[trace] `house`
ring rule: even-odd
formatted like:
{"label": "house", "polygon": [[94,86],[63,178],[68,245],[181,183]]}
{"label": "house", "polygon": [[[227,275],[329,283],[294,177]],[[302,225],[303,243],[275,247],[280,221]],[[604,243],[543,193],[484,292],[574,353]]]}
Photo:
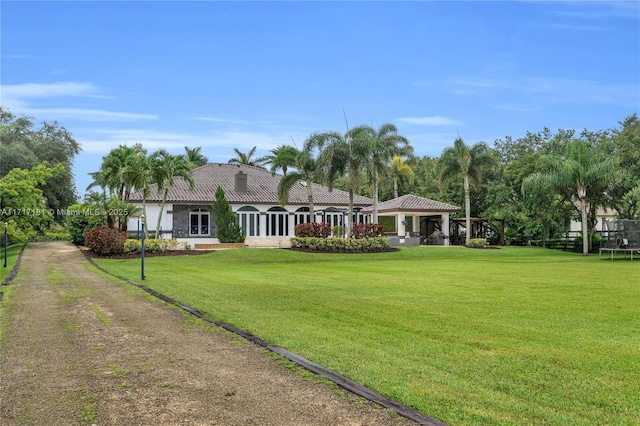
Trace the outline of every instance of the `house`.
{"label": "house", "polygon": [[[174,186],[169,189],[159,228],[164,238],[172,238],[189,243],[194,247],[198,244],[217,244],[215,218],[212,206],[218,186],[222,187],[232,209],[238,216],[240,224],[246,235],[245,245],[265,247],[289,247],[295,225],[311,221],[309,215],[309,199],[304,181],[296,185],[290,190],[288,205],[280,206],[277,197],[277,188],[281,177],[259,167],[224,163],[210,163],[193,170],[195,189],[191,191],[186,181],[177,178]],[[327,187],[313,183],[312,190],[315,216],[313,220],[317,222],[329,222],[332,226],[345,225],[349,201],[349,192],[336,189],[330,191]],[[157,192],[157,185],[153,185],[146,201],[146,223],[150,231],[155,231],[162,201],[162,193]],[[362,223],[368,220],[359,210],[372,204],[372,199],[354,194],[354,222]],[[142,191],[135,191],[128,201],[142,207]],[[139,218],[130,218],[128,224],[129,230],[139,229]]]}
{"label": "house", "polygon": [[[210,163],[193,170],[195,189],[191,191],[187,182],[179,178],[169,190],[160,223],[160,228],[163,238],[171,238],[190,243],[194,247],[218,243],[216,236],[215,215],[212,206],[218,186],[222,187],[230,205],[246,235],[245,245],[257,247],[288,247],[296,224],[311,222],[327,222],[332,226],[344,226],[347,222],[349,199],[348,192],[337,189],[329,190],[326,186],[311,183],[315,218],[310,218],[306,181],[301,181],[290,190],[288,204],[281,206],[277,198],[277,187],[281,177],[259,167],[224,163]],[[411,215],[411,223],[406,230],[419,231],[419,216],[428,216],[444,222],[447,238],[449,214],[458,211],[458,207],[411,195],[407,195],[379,204],[379,214],[397,216],[399,236],[404,236],[406,220]],[[146,223],[149,231],[155,232],[162,203],[162,193],[158,192],[157,185],[152,185],[150,193],[146,199]],[[373,199],[354,194],[354,223],[369,223]],[[136,191],[130,196],[129,203],[142,207],[142,191]],[[128,230],[140,229],[140,218],[129,218]]]}

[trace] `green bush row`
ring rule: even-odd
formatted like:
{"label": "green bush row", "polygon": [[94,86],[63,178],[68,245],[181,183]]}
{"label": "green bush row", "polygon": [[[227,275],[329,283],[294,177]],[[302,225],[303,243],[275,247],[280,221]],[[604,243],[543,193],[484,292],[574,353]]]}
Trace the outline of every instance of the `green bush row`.
{"label": "green bush row", "polygon": [[[180,243],[176,240],[160,239],[145,239],[145,253],[163,253],[169,250],[190,250],[191,246],[188,242]],[[124,247],[123,249],[125,254],[141,253],[142,241],[137,239],[127,239],[124,243]]]}
{"label": "green bush row", "polygon": [[387,251],[390,247],[390,242],[388,238],[384,237],[363,238],[359,239],[348,238],[331,238],[309,237],[296,237],[291,239],[292,248],[298,248],[316,251],[354,253],[366,253]]}
{"label": "green bush row", "polygon": [[467,247],[474,248],[482,248],[486,247],[487,243],[487,242],[486,238],[476,238],[474,239],[470,239],[465,242],[465,246]]}

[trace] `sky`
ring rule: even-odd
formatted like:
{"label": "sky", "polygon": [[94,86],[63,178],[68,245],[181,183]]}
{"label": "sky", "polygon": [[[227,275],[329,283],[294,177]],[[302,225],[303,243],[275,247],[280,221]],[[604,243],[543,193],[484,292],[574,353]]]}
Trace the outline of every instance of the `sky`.
{"label": "sky", "polygon": [[623,118],[640,111],[640,1],[490,1],[335,2],[109,1],[5,1],[0,1],[0,103],[14,114],[32,116],[35,123],[59,121],[81,145],[83,152],[75,158],[74,172],[80,196],[91,181],[87,174],[99,169],[102,157],[118,145],[140,143],[150,152],[162,147],[176,154],[198,145],[211,162],[226,162],[234,156],[233,147],[245,153],[256,145],[258,157],[283,144],[301,145],[312,132],[333,130],[343,133],[354,125],[392,123],[410,140],[416,155],[437,157],[460,135],[468,145],[483,141],[491,146],[496,139],[549,129],[601,130],[616,127]]}

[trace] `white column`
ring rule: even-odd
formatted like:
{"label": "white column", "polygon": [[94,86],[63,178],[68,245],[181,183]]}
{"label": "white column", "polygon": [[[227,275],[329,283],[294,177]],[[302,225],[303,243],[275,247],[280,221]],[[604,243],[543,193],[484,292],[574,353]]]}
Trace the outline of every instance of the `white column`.
{"label": "white column", "polygon": [[450,227],[449,220],[449,214],[450,213],[446,212],[442,214],[442,230],[444,234],[445,238],[444,241],[444,245],[447,246],[449,245],[449,225]]}
{"label": "white column", "polygon": [[259,233],[261,237],[265,237],[267,235],[266,216],[266,212],[260,212],[258,216],[259,224]]}
{"label": "white column", "polygon": [[405,225],[404,227],[403,222],[405,219],[405,214],[403,213],[398,213],[397,218],[397,225],[398,237],[404,237],[405,235]]}
{"label": "white column", "polygon": [[418,215],[414,215],[412,218],[412,231],[410,232],[416,232],[420,231],[420,216]]}
{"label": "white column", "polygon": [[295,235],[295,229],[294,231],[295,225],[295,213],[289,211],[288,216],[288,236],[290,237],[294,237]]}

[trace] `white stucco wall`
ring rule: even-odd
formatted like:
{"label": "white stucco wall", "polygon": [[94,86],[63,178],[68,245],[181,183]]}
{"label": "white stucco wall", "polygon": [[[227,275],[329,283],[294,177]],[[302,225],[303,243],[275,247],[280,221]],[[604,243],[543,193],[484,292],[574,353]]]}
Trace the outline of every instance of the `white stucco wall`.
{"label": "white stucco wall", "polygon": [[[160,210],[161,203],[147,203],[146,208],[146,225],[148,230],[155,231],[157,226],[158,217]],[[161,221],[161,229],[164,231],[172,231],[173,215],[170,213],[166,213],[173,210],[173,204],[166,203],[164,211]],[[130,232],[134,232],[138,229],[139,223],[142,221],[137,217],[130,217],[128,223],[128,229]],[[170,232],[168,232],[162,237],[171,237]],[[141,205],[136,204],[141,207]]]}

